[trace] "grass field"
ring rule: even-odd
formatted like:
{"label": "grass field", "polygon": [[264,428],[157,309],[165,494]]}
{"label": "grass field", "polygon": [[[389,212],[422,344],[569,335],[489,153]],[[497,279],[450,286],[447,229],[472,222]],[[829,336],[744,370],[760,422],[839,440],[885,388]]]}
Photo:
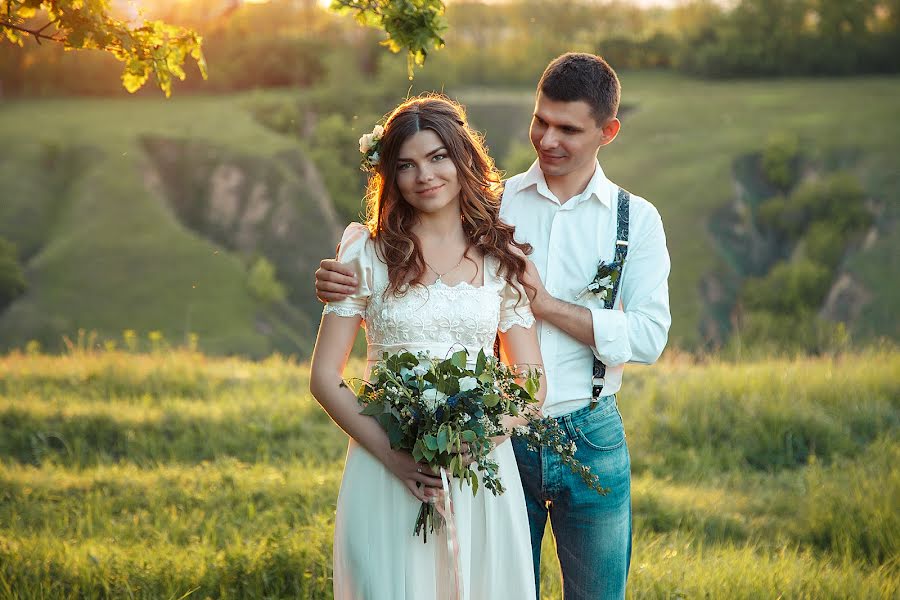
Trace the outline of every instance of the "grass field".
{"label": "grass field", "polygon": [[[250,203],[255,183],[274,173],[297,170],[291,159],[303,145],[294,137],[276,134],[254,120],[247,106],[292,100],[294,91],[268,91],[228,96],[179,96],[170,101],[150,98],[1,101],[0,106],[0,143],[13,150],[0,157],[0,175],[5,183],[0,204],[0,235],[15,240],[24,256],[29,291],[0,316],[0,349],[23,347],[32,337],[57,350],[60,337],[82,328],[99,331],[101,338],[117,338],[125,328],[163,332],[167,339],[181,340],[194,331],[204,352],[265,356],[273,350],[272,337],[259,323],[262,306],[247,290],[244,258],[184,226],[148,183],[147,137],[178,142],[188,149],[207,149],[228,164],[248,165],[241,200]],[[883,207],[880,237],[873,245],[848,257],[848,265],[872,297],[850,330],[859,340],[878,335],[900,338],[893,312],[900,298],[896,266],[884,257],[897,255],[900,236],[895,235],[900,177],[897,168],[900,77],[703,82],[667,73],[622,73],[623,103],[628,107],[620,137],[599,156],[609,178],[653,202],[663,215],[673,264],[670,286],[673,312],[672,346],[695,348],[699,342],[698,324],[705,310],[699,291],[701,277],[723,264],[708,226],[711,213],[734,200],[733,160],[761,149],[772,131],[792,131],[800,137],[802,149],[826,165],[837,155],[853,157],[846,165],[860,177],[872,199]],[[509,170],[523,167],[528,157],[527,125],[532,107],[532,90],[447,90],[468,104],[473,124],[485,131],[495,157]],[[295,294],[308,300],[306,284],[317,261],[334,247],[310,235],[296,235],[296,265],[306,272]],[[309,197],[299,193],[291,199],[312,230],[321,230],[322,217]],[[211,198],[213,163],[189,153],[180,158],[188,175],[210,166],[202,191]],[[310,352],[311,338],[294,332],[299,341],[285,343],[302,356]],[[310,299],[302,309],[311,331],[318,318],[317,305]],[[511,148],[519,148],[519,164],[503,164]],[[192,182],[174,181],[179,191]]]}
{"label": "grass field", "polygon": [[[330,598],[330,557],[334,510],[347,441],[307,392],[308,367],[276,357],[258,363],[212,358],[184,351],[87,353],[76,349],[62,356],[16,353],[0,356],[0,598]],[[900,469],[900,352],[878,349],[853,355],[733,364],[713,361],[699,363],[674,355],[652,368],[630,368],[620,401],[633,463],[634,549],[629,586],[629,598],[892,598],[900,594]],[[560,598],[558,572],[548,537],[544,550],[544,599]]]}

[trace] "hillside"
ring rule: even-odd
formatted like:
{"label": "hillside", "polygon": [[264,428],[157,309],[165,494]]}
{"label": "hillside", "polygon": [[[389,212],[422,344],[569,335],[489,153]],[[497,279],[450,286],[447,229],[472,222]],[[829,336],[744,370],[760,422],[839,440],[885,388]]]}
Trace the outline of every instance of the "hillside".
{"label": "hillside", "polygon": [[[308,354],[318,321],[318,303],[307,293],[318,258],[332,253],[341,230],[328,203],[323,207],[308,185],[308,162],[297,145],[258,126],[244,107],[245,98],[186,97],[170,102],[146,99],[112,100],[62,100],[5,104],[0,115],[0,139],[15,152],[0,157],[0,170],[6,182],[0,209],[0,234],[18,244],[26,269],[29,291],[0,316],[0,347],[16,347],[34,338],[48,348],[59,348],[61,336],[81,328],[98,331],[100,338],[118,338],[124,329],[162,332],[165,338],[180,343],[196,332],[205,351],[263,356],[275,351]],[[247,284],[248,269],[255,255],[264,255],[275,265],[289,301],[270,307],[254,297]]]}
{"label": "hillside", "polygon": [[[218,97],[178,97],[169,101],[150,99],[21,101],[0,103],[0,139],[10,151],[0,157],[0,175],[5,181],[0,202],[0,235],[19,244],[30,290],[0,316],[0,348],[21,347],[31,338],[58,350],[60,337],[81,328],[98,331],[100,338],[119,338],[123,330],[158,331],[176,343],[197,332],[204,351],[262,356],[275,350],[307,356],[320,311],[311,291],[312,274],[319,258],[332,254],[344,211],[331,209],[320,177],[308,156],[302,136],[276,134],[252,118],[249,103],[294,103],[295,94],[281,91]],[[736,275],[711,220],[740,197],[735,165],[745,156],[760,151],[772,131],[793,131],[823,171],[836,166],[849,169],[862,181],[879,217],[862,246],[847,253],[834,280],[847,273],[865,300],[847,325],[856,341],[883,335],[900,340],[900,326],[892,313],[900,301],[896,265],[887,258],[900,254],[896,229],[900,171],[896,169],[899,78],[706,82],[663,73],[623,74],[623,127],[618,139],[599,155],[604,169],[612,180],[655,203],[663,216],[673,263],[670,287],[673,314],[672,345],[688,348],[701,347],[709,314],[727,321],[728,309],[715,306],[717,277]],[[458,90],[475,126],[483,129],[499,165],[512,172],[527,167],[530,157],[526,130],[532,106],[532,91],[478,90]],[[271,305],[256,298],[246,284],[249,265],[260,254],[274,264],[288,301]]]}

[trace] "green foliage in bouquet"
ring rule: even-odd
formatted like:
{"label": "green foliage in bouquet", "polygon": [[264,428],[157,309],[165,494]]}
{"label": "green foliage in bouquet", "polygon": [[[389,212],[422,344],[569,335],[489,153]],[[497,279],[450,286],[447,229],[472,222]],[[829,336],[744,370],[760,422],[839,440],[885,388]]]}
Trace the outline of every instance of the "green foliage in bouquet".
{"label": "green foliage in bouquet", "polygon": [[[492,438],[505,435],[523,436],[532,447],[547,446],[562,455],[564,462],[581,475],[589,486],[601,493],[606,493],[597,476],[574,458],[576,448],[554,420],[542,418],[535,404],[535,395],[539,388],[540,370],[529,366],[509,366],[480,350],[473,369],[469,367],[468,351],[461,350],[442,360],[423,353],[384,354],[382,360],[374,365],[368,381],[362,381],[357,391],[363,414],[374,417],[386,431],[392,448],[411,452],[414,458],[437,472],[442,469],[459,480],[460,489],[467,483],[476,495],[480,487],[478,471],[485,488],[498,495],[504,492],[496,462],[488,456],[495,444]],[[442,525],[431,504],[422,504],[413,532],[417,535],[428,527],[432,531]],[[505,416],[523,416],[529,424],[509,429],[503,426]],[[469,465],[461,458],[460,449],[463,443],[467,444],[473,460]]]}

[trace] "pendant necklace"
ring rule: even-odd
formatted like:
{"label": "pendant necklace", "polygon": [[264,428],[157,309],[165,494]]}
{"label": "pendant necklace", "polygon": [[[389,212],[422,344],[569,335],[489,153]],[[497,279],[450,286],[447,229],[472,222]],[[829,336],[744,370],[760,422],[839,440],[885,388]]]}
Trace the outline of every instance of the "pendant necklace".
{"label": "pendant necklace", "polygon": [[467,252],[468,248],[464,252],[459,261],[451,268],[443,273],[439,272],[426,261],[422,260],[425,264],[433,273],[437,275],[437,278],[434,283],[437,284],[443,284],[442,277],[450,273],[459,267],[463,261],[466,257]]}

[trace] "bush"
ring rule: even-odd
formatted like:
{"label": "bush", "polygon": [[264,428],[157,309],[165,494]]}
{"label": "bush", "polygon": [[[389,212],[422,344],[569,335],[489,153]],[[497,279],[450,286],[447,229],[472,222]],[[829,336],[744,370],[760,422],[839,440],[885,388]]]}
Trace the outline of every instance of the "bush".
{"label": "bush", "polygon": [[15,245],[0,237],[0,312],[8,306],[18,297],[25,292],[27,287],[22,267],[19,262]]}
{"label": "bush", "polygon": [[766,276],[759,278],[749,278],[745,283],[741,295],[745,308],[749,310],[760,310],[786,316],[795,316],[818,309],[827,294],[832,277],[830,271],[823,266],[809,260],[801,260],[793,262],[779,262]]}
{"label": "bush", "polygon": [[764,201],[760,206],[757,213],[757,220],[762,226],[775,232],[780,239],[788,241],[794,241],[800,237],[808,226],[808,217],[802,207],[790,198],[780,195]]}
{"label": "bush", "polygon": [[812,224],[803,240],[806,257],[810,260],[823,265],[831,269],[837,267],[844,253],[847,240],[847,235],[831,222],[821,221]]}
{"label": "bush", "polygon": [[255,298],[267,304],[279,302],[283,301],[286,297],[285,288],[277,279],[275,269],[271,262],[264,257],[260,256],[254,262],[249,271],[247,281],[249,289]]}
{"label": "bush", "polygon": [[866,196],[861,184],[855,176],[846,172],[837,172],[822,179],[804,184],[792,194],[792,200],[804,214],[808,216],[809,222],[820,221],[827,221],[845,233],[860,231],[872,223],[872,216],[865,206]]}
{"label": "bush", "polygon": [[[760,224],[772,230],[782,238],[793,241],[803,236],[813,223],[825,222],[842,235],[845,242],[849,237],[871,225],[873,218],[865,203],[866,195],[858,178],[847,172],[837,172],[821,179],[805,182],[789,196],[776,196],[763,202],[758,209],[757,219]],[[816,235],[822,235],[821,231]]]}
{"label": "bush", "polygon": [[770,135],[762,154],[762,169],[765,177],[770,184],[783,191],[790,189],[796,183],[799,154],[799,140],[795,134],[788,132],[777,132]]}

